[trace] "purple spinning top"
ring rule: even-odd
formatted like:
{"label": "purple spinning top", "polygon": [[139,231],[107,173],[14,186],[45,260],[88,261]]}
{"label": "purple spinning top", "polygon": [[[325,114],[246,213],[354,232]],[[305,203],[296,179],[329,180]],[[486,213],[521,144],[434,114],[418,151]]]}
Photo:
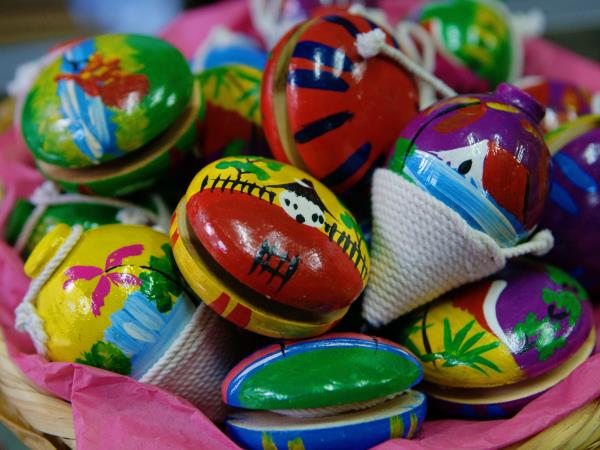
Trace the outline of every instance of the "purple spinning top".
{"label": "purple spinning top", "polygon": [[600,289],[600,215],[600,115],[589,115],[580,118],[558,129],[547,137],[549,148],[560,147],[553,157],[553,180],[549,198],[541,223],[553,232],[555,239],[555,247],[546,259],[567,270],[584,284],[592,295],[600,295]]}
{"label": "purple spinning top", "polygon": [[389,169],[412,181],[460,214],[472,227],[489,235],[504,247],[512,246],[525,239],[534,231],[541,215],[549,184],[550,155],[538,127],[544,115],[544,108],[526,93],[511,85],[503,83],[492,93],[477,95],[463,95],[439,102],[419,114],[402,132],[388,163]]}

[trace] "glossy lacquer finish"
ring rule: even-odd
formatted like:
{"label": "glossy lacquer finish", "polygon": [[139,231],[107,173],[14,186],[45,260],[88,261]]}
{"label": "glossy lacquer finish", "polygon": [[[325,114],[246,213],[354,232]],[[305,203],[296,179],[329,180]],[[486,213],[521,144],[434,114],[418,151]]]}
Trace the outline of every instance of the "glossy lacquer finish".
{"label": "glossy lacquer finish", "polygon": [[185,59],[173,46],[157,38],[135,35],[104,35],[81,41],[68,49],[53,63],[43,70],[26,99],[22,119],[23,133],[29,147],[36,158],[53,165],[70,168],[91,166],[115,159],[139,149],[168,128],[183,111],[190,100],[192,92],[192,76]]}
{"label": "glossy lacquer finish", "polygon": [[476,388],[507,385],[544,374],[559,366],[578,350],[587,339],[592,328],[592,316],[587,294],[577,281],[564,272],[552,266],[526,260],[512,263],[504,270],[491,278],[457,290],[422,309],[404,322],[393,326],[391,332],[395,339],[414,352],[423,362],[426,380],[440,385],[467,388]]}
{"label": "glossy lacquer finish", "polygon": [[429,32],[437,49],[435,74],[460,92],[482,92],[495,88],[499,83],[512,80],[521,75],[523,54],[522,45],[511,25],[511,18],[506,7],[498,1],[476,0],[445,0],[426,3],[416,15],[417,19]]}
{"label": "glossy lacquer finish", "polygon": [[[157,361],[180,333],[193,315],[194,306],[185,293],[172,257],[167,236],[148,227],[127,225],[105,225],[85,232],[73,249],[45,284],[37,297],[36,308],[48,336],[48,355],[51,360],[83,363],[139,378]],[[41,240],[26,262],[25,271],[31,278],[38,275],[70,232],[69,226],[59,224]]]}
{"label": "glossy lacquer finish", "polygon": [[217,161],[203,168],[192,181],[185,197],[187,218],[196,238],[215,261],[239,282],[272,301],[284,304],[302,310],[322,313],[346,308],[361,292],[366,284],[369,271],[369,258],[366,245],[360,229],[352,215],[328,189],[311,176],[291,166],[272,160],[254,157],[232,157]]}
{"label": "glossy lacquer finish", "polygon": [[412,438],[420,429],[426,415],[426,398],[422,393],[410,390],[394,399],[365,411],[350,412],[342,415],[317,418],[287,418],[270,412],[241,412],[230,416],[226,423],[226,432],[234,441],[244,448],[253,450],[276,449],[294,449],[317,450],[324,449],[347,450],[366,450],[389,439]]}
{"label": "glossy lacquer finish", "polygon": [[517,81],[515,84],[533,97],[546,108],[546,113],[540,129],[545,133],[551,131],[562,125],[574,120],[581,116],[586,115],[591,113],[591,92],[572,83],[560,80],[547,78],[540,76],[530,76]]}
{"label": "glossy lacquer finish", "polygon": [[262,128],[262,122],[260,108],[260,87],[262,76],[262,71],[251,67],[239,64],[232,64],[205,70],[196,76],[200,84],[203,95],[203,104],[198,117],[198,129],[199,149],[205,162],[210,162],[223,157],[247,154],[268,156],[269,152]]}
{"label": "glossy lacquer finish", "polygon": [[398,345],[384,339],[350,333],[346,334],[330,334],[311,340],[269,346],[244,359],[231,371],[223,382],[222,391],[223,401],[230,405],[250,409],[295,409],[316,408],[348,404],[382,398],[406,390],[422,380],[422,371],[420,363],[414,356]]}
{"label": "glossy lacquer finish", "polygon": [[[346,13],[316,17],[303,23],[283,37],[274,50],[266,66],[262,94],[262,104],[265,132],[276,158],[301,167],[338,192],[345,191],[363,178],[389,147],[401,129],[418,112],[417,93],[414,80],[402,67],[385,57],[375,57],[365,61],[359,54],[355,46],[357,34],[370,31],[378,25],[366,19]],[[387,43],[396,46],[392,37],[388,34]]]}
{"label": "glossy lacquer finish", "polygon": [[529,95],[507,84],[501,84],[493,94],[462,96],[439,102],[425,110],[402,131],[388,163],[390,169],[412,181],[460,214],[471,226],[488,234],[502,246],[511,246],[527,238],[538,224],[549,188],[550,155],[537,125],[543,116],[543,108]]}
{"label": "glossy lacquer finish", "polygon": [[558,129],[547,137],[549,146],[558,151],[553,155],[553,181],[549,197],[541,223],[553,232],[555,239],[555,246],[548,259],[567,270],[582,282],[592,295],[600,293],[600,222],[600,116],[585,116]]}

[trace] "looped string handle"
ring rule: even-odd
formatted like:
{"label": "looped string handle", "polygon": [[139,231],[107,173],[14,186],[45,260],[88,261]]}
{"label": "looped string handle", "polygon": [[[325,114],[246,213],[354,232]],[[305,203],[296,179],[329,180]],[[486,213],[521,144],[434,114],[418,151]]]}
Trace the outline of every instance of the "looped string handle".
{"label": "looped string handle", "polygon": [[26,293],[21,302],[15,310],[15,327],[18,331],[28,333],[33,342],[37,352],[43,355],[47,355],[47,349],[46,345],[48,337],[45,331],[43,321],[36,312],[34,304],[39,293],[45,284],[55,271],[65,259],[78,242],[83,232],[83,226],[74,224],[68,237],[62,244],[56,253],[44,267],[42,271],[37,277],[32,280]]}
{"label": "looped string handle", "polygon": [[122,209],[116,215],[117,220],[125,224],[142,224],[151,223],[160,226],[160,230],[164,232],[168,231],[169,216],[168,211],[161,198],[157,200],[157,196],[153,196],[152,200],[157,206],[157,213],[129,202],[112,198],[96,197],[79,194],[62,194],[52,182],[46,181],[36,189],[29,199],[35,207],[25,222],[21,230],[14,246],[17,252],[21,253],[25,247],[32,233],[49,206],[53,205],[76,204],[98,204]]}
{"label": "looped string handle", "polygon": [[[429,33],[419,24],[407,21],[402,21],[396,25],[395,33],[400,47],[405,54],[412,60],[418,64],[428,73],[433,74],[435,70],[435,47]],[[424,109],[437,101],[433,86],[420,77],[418,77],[417,82],[419,93],[419,101],[420,109]],[[419,46],[415,45],[415,40]]]}
{"label": "looped string handle", "polygon": [[386,43],[386,35],[380,28],[376,28],[368,32],[359,34],[356,36],[356,47],[359,53],[363,58],[368,59],[381,54],[386,56],[396,62],[421,80],[429,85],[436,91],[445,97],[452,97],[458,95],[455,91],[434,75],[401,51]]}

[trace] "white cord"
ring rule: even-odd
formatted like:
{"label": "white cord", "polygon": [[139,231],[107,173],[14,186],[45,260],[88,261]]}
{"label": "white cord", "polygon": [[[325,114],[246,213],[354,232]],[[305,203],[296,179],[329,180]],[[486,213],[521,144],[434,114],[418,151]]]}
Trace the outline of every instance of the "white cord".
{"label": "white cord", "polygon": [[438,78],[429,72],[402,52],[391,46],[386,43],[386,35],[380,28],[376,28],[366,33],[362,33],[357,36],[355,45],[360,55],[366,59],[382,54],[395,61],[416,76],[433,87],[434,89],[445,97],[452,97],[458,95],[455,91]]}
{"label": "white cord", "polygon": [[250,0],[249,5],[250,12],[253,25],[265,42],[268,50],[272,49],[283,35],[297,23],[302,18],[292,19],[283,18],[281,14],[283,5],[283,0]]}
{"label": "white cord", "polygon": [[[420,25],[416,23],[406,21],[402,21],[396,25],[396,37],[400,47],[407,56],[429,73],[433,74],[435,70],[435,47],[431,37],[427,31]],[[437,100],[433,86],[420,77],[417,80],[419,92],[419,99],[420,109],[423,109],[433,104]],[[420,51],[415,44],[415,41],[420,45]]]}
{"label": "white cord", "polygon": [[[122,209],[117,213],[116,217],[121,223],[130,224],[144,224],[148,223],[161,224],[162,229],[166,220],[168,224],[168,217],[165,220],[165,214],[168,216],[168,212],[163,202],[164,211],[160,211],[156,214],[147,209],[125,201],[111,198],[89,196],[78,194],[62,194],[51,181],[47,181],[36,189],[30,198],[30,202],[36,206],[26,221],[21,230],[14,246],[17,252],[21,253],[24,249],[27,243],[39,221],[49,206],[53,205],[70,204],[95,204],[114,207]],[[157,203],[153,196],[153,202]],[[168,230],[168,225],[164,230]]]}
{"label": "white cord", "polygon": [[43,355],[47,355],[47,350],[46,345],[48,337],[45,331],[43,321],[36,312],[34,304],[40,291],[57,268],[62,263],[79,240],[83,232],[83,226],[74,224],[68,237],[60,247],[56,253],[46,265],[40,274],[32,280],[26,293],[21,302],[17,307],[15,311],[15,328],[19,331],[28,333],[33,342],[37,352]]}

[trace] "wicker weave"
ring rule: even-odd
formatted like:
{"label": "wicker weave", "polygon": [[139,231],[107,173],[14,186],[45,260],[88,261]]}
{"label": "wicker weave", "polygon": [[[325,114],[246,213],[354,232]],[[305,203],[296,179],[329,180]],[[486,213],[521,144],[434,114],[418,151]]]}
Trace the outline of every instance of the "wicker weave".
{"label": "wicker weave", "polygon": [[[75,435],[71,409],[69,403],[58,399],[50,394],[37,389],[20,371],[9,358],[2,333],[0,331],[0,420],[9,428],[32,450],[45,450],[68,447],[75,448]],[[555,450],[595,449],[600,447],[600,398],[576,411],[558,423],[524,442],[510,447],[510,449],[529,450]]]}

